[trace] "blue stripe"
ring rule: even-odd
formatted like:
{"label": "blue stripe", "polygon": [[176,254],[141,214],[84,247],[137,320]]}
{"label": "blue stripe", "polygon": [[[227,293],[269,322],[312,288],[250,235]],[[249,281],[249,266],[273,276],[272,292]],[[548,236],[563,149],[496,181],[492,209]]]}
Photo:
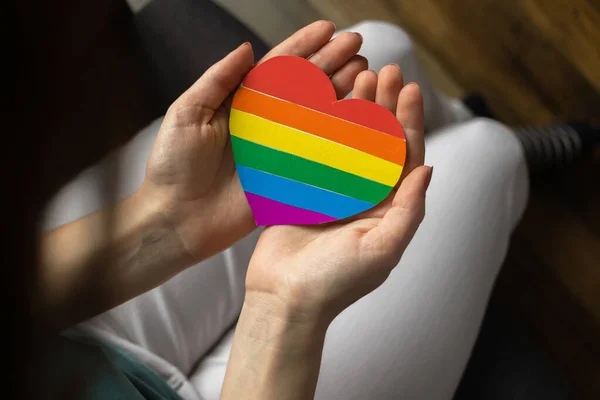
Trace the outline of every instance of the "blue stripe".
{"label": "blue stripe", "polygon": [[240,165],[236,165],[240,180],[245,191],[296,207],[320,213],[340,219],[354,215],[374,207],[372,203],[356,199],[306,184]]}

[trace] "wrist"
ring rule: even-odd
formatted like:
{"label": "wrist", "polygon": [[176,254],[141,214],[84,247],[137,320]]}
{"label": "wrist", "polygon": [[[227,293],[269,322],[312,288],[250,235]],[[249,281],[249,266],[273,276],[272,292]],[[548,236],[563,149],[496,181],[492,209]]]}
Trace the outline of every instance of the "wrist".
{"label": "wrist", "polygon": [[130,215],[135,215],[140,234],[138,238],[140,248],[153,248],[152,253],[156,253],[161,263],[173,273],[177,273],[194,263],[194,260],[185,247],[182,239],[179,235],[176,228],[176,223],[168,211],[172,208],[168,201],[157,196],[153,196],[143,185],[139,190],[124,200],[123,209]]}
{"label": "wrist", "polygon": [[246,297],[237,325],[224,384],[221,394],[221,399],[284,399],[295,400],[313,398],[318,377],[325,336],[328,324],[318,319],[300,317],[294,312],[268,296],[258,293],[249,293]]}
{"label": "wrist", "polygon": [[243,310],[248,318],[250,316],[253,320],[262,321],[270,326],[278,332],[283,332],[293,329],[300,333],[304,332],[309,336],[319,337],[324,335],[334,317],[327,313],[311,309],[307,309],[296,304],[285,300],[273,294],[263,292],[247,291],[244,299]]}
{"label": "wrist", "polygon": [[[240,197],[228,192],[191,199],[178,197],[176,189],[160,187],[149,181],[145,181],[135,195],[144,198],[160,211],[163,224],[169,227],[180,243],[188,257],[192,260],[191,264],[197,263],[225,250],[251,232],[256,226],[244,197]],[[237,205],[242,199],[243,203]]]}
{"label": "wrist", "polygon": [[161,205],[139,191],[112,205],[43,235],[41,242],[39,274],[37,278],[33,302],[33,310],[46,325],[61,329],[100,313],[157,286],[179,272],[190,263],[190,258],[183,250],[179,240],[161,213]]}

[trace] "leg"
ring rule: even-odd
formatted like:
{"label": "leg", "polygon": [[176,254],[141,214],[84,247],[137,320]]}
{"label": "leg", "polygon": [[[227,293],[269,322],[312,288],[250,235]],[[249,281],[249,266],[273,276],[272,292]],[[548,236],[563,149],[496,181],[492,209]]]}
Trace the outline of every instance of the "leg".
{"label": "leg", "polygon": [[419,84],[423,95],[425,110],[425,123],[426,131],[434,130],[455,122],[463,121],[471,118],[470,112],[458,100],[449,100],[435,90],[429,78],[423,69],[414,49],[414,44],[408,34],[398,27],[388,23],[376,21],[365,21],[344,30],[360,33],[363,37],[363,45],[359,54],[367,58],[369,62],[369,68],[378,72],[383,66],[392,63],[400,65],[405,82],[415,82]]}
{"label": "leg", "polygon": [[[475,340],[491,289],[506,252],[510,235],[524,209],[528,192],[527,173],[521,147],[510,131],[498,123],[487,120],[476,120],[431,134],[427,141],[427,163],[436,166],[427,201],[427,216],[400,263],[382,287],[350,307],[336,319],[329,329],[326,340],[316,399],[450,399],[457,386]],[[219,392],[214,381],[222,382],[231,339],[229,335],[199,366],[190,379],[199,392],[207,399],[217,399]]]}
{"label": "leg", "polygon": [[318,399],[340,398],[353,399],[374,398],[451,399],[457,386],[475,340],[495,278],[505,256],[510,235],[525,207],[528,184],[525,164],[519,142],[506,128],[492,121],[477,120],[436,133],[427,140],[427,163],[435,166],[434,176],[428,193],[426,218],[397,268],[382,287],[350,308],[335,321],[328,332],[317,395]]}

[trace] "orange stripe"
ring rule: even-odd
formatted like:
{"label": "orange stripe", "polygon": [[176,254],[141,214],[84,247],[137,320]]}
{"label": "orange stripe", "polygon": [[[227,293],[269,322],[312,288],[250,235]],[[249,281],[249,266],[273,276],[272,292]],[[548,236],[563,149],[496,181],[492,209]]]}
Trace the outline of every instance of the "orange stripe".
{"label": "orange stripe", "polygon": [[304,107],[254,91],[242,86],[237,92],[233,100],[232,108],[252,114],[289,127],[336,142],[399,165],[404,165],[406,147],[403,139],[359,125]]}

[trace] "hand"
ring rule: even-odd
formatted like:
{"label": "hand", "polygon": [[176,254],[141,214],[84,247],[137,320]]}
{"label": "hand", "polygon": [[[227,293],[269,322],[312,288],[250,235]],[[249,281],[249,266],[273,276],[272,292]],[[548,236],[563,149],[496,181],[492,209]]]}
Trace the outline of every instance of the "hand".
{"label": "hand", "polygon": [[275,313],[279,319],[293,318],[296,322],[308,318],[311,324],[316,319],[328,323],[342,310],[383,283],[397,263],[412,238],[424,216],[425,194],[431,177],[432,169],[423,165],[424,159],[424,115],[422,98],[419,88],[416,84],[403,85],[400,69],[394,64],[383,68],[379,75],[371,71],[364,71],[357,77],[353,96],[376,102],[394,112],[406,133],[408,148],[408,158],[400,183],[382,204],[348,221],[318,226],[273,226],[265,229],[260,238],[250,263],[246,283],[246,306],[250,309],[269,309],[267,313]]}
{"label": "hand", "polygon": [[[226,248],[255,229],[254,221],[236,173],[229,137],[229,107],[228,100],[254,63],[252,48],[249,44],[244,44],[212,67],[169,108],[154,145],[147,167],[145,180],[140,190],[143,197],[159,203],[169,224],[176,231],[191,259],[197,262]],[[355,77],[362,71],[367,69],[367,60],[356,55],[362,43],[361,35],[345,33],[330,41],[336,27],[330,22],[318,21],[299,31],[268,53],[262,61],[278,55],[292,55],[307,57],[329,75],[339,97],[343,98],[351,91]]]}

